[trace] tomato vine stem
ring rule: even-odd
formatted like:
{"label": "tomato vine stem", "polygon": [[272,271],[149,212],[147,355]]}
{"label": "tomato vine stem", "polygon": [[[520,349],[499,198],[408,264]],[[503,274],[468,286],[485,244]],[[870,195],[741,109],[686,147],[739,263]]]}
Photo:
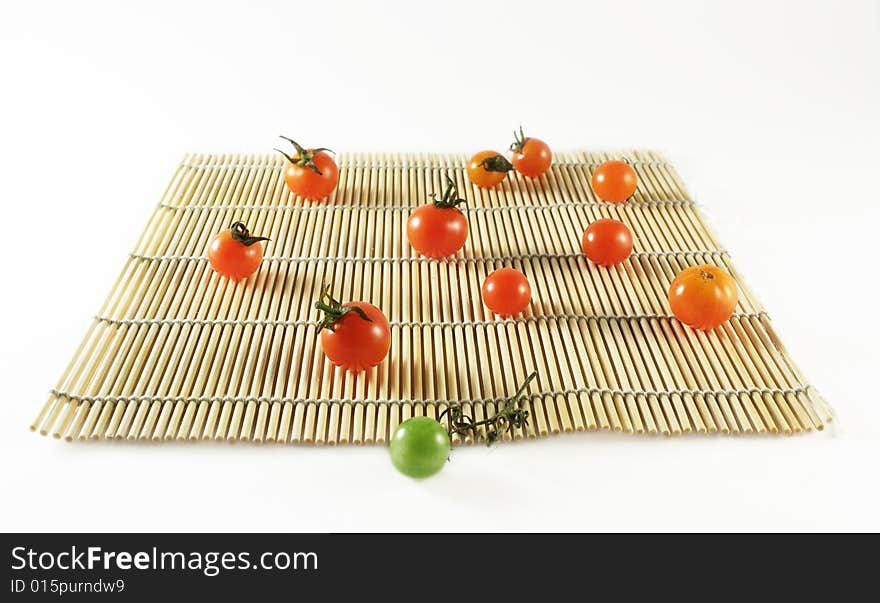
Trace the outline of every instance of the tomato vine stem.
{"label": "tomato vine stem", "polygon": [[232,224],[230,228],[230,233],[232,238],[237,241],[248,247],[259,241],[269,241],[269,238],[260,236],[252,236],[245,224],[239,221]]}
{"label": "tomato vine stem", "polygon": [[324,316],[318,325],[318,330],[327,329],[333,332],[335,323],[348,313],[353,312],[361,318],[369,322],[373,322],[371,318],[359,307],[355,306],[343,306],[341,302],[333,298],[330,292],[330,286],[324,283],[320,300],[315,304],[315,308],[323,312]]}
{"label": "tomato vine stem", "polygon": [[515,141],[509,147],[512,152],[520,152],[528,139],[528,138],[524,136],[522,125],[521,127],[520,125],[518,133],[515,129],[514,133]]}
{"label": "tomato vine stem", "polygon": [[299,143],[292,139],[282,135],[279,137],[289,142],[295,147],[296,155],[292,156],[278,148],[273,149],[282,154],[287,160],[293,164],[310,169],[320,176],[322,173],[317,167],[314,162],[314,158],[317,153],[324,151],[334,153],[330,149],[322,147],[313,149],[304,149]]}
{"label": "tomato vine stem", "polygon": [[479,165],[489,172],[500,172],[505,173],[514,169],[510,161],[500,154],[485,158]]}
{"label": "tomato vine stem", "polygon": [[470,431],[476,439],[478,427],[485,425],[487,429],[486,440],[487,446],[490,446],[502,438],[504,434],[515,428],[519,428],[528,425],[529,410],[518,407],[529,385],[536,378],[537,373],[533,371],[525,380],[513,396],[504,401],[496,414],[489,418],[479,421],[475,421],[463,411],[460,404],[454,404],[442,412],[439,418],[441,420],[447,413],[449,417],[449,426],[448,433],[463,435]]}
{"label": "tomato vine stem", "polygon": [[455,208],[460,204],[466,203],[466,199],[459,198],[456,186],[452,178],[447,175],[446,178],[447,182],[447,186],[439,200],[434,192],[431,196],[434,206],[443,209]]}

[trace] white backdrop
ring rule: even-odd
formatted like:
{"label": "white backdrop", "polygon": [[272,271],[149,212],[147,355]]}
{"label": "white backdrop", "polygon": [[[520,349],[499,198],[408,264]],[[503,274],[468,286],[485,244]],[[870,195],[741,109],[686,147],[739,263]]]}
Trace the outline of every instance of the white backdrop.
{"label": "white backdrop", "polygon": [[[0,160],[3,240],[0,351],[1,530],[356,530],[878,530],[879,403],[876,386],[878,358],[876,232],[880,217],[876,184],[880,145],[880,5],[877,1],[701,3],[697,2],[212,2],[3,3],[0,9]],[[839,413],[839,425],[829,433],[791,438],[644,438],[607,434],[576,434],[520,444],[460,449],[438,478],[414,483],[394,472],[385,449],[207,445],[66,444],[31,434],[26,428],[72,353],[184,152],[268,152],[282,133],[339,151],[400,150],[463,151],[505,147],[518,124],[558,149],[643,147],[664,150],[711,218],[739,268],[765,305],[796,361]]]}

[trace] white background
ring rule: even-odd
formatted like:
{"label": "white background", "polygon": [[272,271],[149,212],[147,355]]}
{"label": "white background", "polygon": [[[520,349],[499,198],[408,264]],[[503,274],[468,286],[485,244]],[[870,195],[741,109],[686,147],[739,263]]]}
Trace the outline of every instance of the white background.
{"label": "white background", "polygon": [[[0,14],[0,159],[2,218],[0,369],[1,530],[367,531],[372,530],[874,530],[880,529],[877,287],[878,167],[880,163],[880,9],[877,2],[492,2],[212,2],[198,3],[3,2]],[[652,438],[586,433],[510,445],[455,450],[451,463],[434,479],[415,483],[394,472],[384,448],[199,445],[67,444],[32,434],[26,428],[70,357],[184,152],[268,152],[281,132],[334,150],[463,151],[505,147],[518,124],[558,149],[650,147],[666,151],[695,197],[704,205],[740,270],[766,306],[796,361],[838,412],[838,427],[823,434],[785,438],[725,437]]]}

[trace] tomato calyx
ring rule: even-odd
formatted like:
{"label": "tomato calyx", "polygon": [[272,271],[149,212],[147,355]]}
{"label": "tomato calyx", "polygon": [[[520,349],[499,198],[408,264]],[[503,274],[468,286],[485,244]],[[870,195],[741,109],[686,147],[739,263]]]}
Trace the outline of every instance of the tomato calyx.
{"label": "tomato calyx", "polygon": [[283,155],[287,160],[293,164],[310,169],[319,175],[323,175],[314,162],[314,158],[317,153],[324,151],[333,153],[332,150],[322,147],[308,150],[303,148],[301,145],[292,139],[284,136],[279,137],[288,141],[295,147],[296,154],[292,156],[285,152],[277,148],[274,149]]}
{"label": "tomato calyx", "polygon": [[485,158],[479,165],[488,172],[497,172],[506,173],[514,169],[512,163],[500,154]]}
{"label": "tomato calyx", "polygon": [[348,313],[353,312],[362,319],[369,322],[373,322],[371,318],[359,307],[355,306],[343,306],[341,302],[333,298],[330,292],[330,286],[325,284],[323,288],[320,301],[315,304],[315,308],[323,312],[324,316],[318,325],[318,331],[325,329],[334,332],[334,324]]}
{"label": "tomato calyx", "polygon": [[519,132],[515,131],[514,132],[515,141],[509,147],[512,152],[520,152],[526,143],[530,139],[524,136],[522,125],[519,128]]}
{"label": "tomato calyx", "polygon": [[234,222],[230,228],[230,232],[232,239],[248,247],[260,241],[269,241],[269,238],[260,236],[252,236],[246,225],[241,222]]}
{"label": "tomato calyx", "polygon": [[440,199],[437,198],[436,193],[432,194],[431,197],[433,200],[433,205],[438,208],[445,209],[456,208],[459,204],[466,203],[466,199],[459,198],[456,186],[453,180],[447,174],[447,186]]}
{"label": "tomato calyx", "polygon": [[478,427],[485,425],[487,430],[486,437],[486,445],[490,446],[502,438],[504,434],[515,428],[528,426],[529,411],[519,407],[526,391],[530,384],[536,377],[537,373],[533,371],[525,380],[513,396],[504,401],[496,414],[489,418],[479,421],[475,421],[463,411],[460,404],[452,404],[437,418],[441,421],[445,414],[449,416],[449,435],[457,434],[462,435],[470,432],[476,437]]}

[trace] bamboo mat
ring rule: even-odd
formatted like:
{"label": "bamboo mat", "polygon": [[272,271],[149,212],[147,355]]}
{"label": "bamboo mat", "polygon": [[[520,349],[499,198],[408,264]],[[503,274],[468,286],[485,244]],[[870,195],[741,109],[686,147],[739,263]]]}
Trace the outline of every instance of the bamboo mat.
{"label": "bamboo mat", "polygon": [[[66,440],[103,438],[323,443],[385,443],[400,422],[414,415],[439,416],[449,402],[458,402],[476,421],[491,415],[533,369],[539,372],[528,397],[529,425],[506,436],[515,439],[573,431],[602,429],[633,433],[791,433],[823,429],[832,412],[789,357],[763,309],[745,285],[664,156],[651,152],[623,152],[639,174],[639,187],[633,200],[617,205],[599,202],[590,189],[591,172],[608,155],[581,152],[556,155],[550,173],[535,182],[514,176],[486,192],[466,182],[464,155],[341,154],[339,188],[324,202],[308,202],[291,195],[282,181],[283,158],[263,155],[194,155],[185,157],[94,321],[31,428]],[[389,357],[372,371],[355,376],[333,367],[320,352],[314,304],[325,281],[342,300],[363,300],[381,307],[391,322],[392,344]],[[736,312],[729,322],[709,333],[691,331],[669,316],[668,285],[681,268],[702,263],[718,265],[734,275],[742,292]],[[409,212],[442,189],[448,173],[466,199],[470,234],[465,247],[452,259],[437,261],[414,256],[404,231]],[[237,285],[215,275],[204,256],[211,236],[236,221],[244,221],[254,233],[270,237],[260,271]],[[590,264],[579,250],[585,225],[604,216],[625,221],[634,233],[635,249],[629,260],[611,270]],[[529,309],[518,319],[498,319],[481,303],[480,288],[485,275],[505,265],[525,272],[534,291]]]}

